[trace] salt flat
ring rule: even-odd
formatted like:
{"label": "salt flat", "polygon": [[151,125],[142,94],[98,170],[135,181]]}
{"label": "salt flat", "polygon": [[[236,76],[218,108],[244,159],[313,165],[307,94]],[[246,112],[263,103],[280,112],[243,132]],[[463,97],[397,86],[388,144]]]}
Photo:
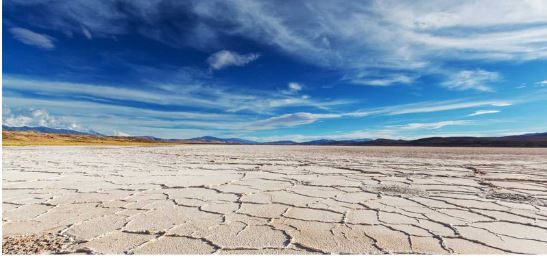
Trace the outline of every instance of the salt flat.
{"label": "salt flat", "polygon": [[394,253],[447,254],[547,253],[547,149],[366,147],[184,145],[168,147],[3,147],[3,253],[24,253],[43,252],[64,253],[79,252],[103,254],[257,254],[352,253],[371,254]]}

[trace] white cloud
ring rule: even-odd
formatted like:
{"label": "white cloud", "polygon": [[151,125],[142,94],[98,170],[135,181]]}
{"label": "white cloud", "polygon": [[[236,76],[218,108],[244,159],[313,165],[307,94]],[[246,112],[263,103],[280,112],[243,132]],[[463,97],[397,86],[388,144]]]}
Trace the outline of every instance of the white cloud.
{"label": "white cloud", "polygon": [[294,82],[290,82],[288,85],[289,91],[294,92],[300,92],[298,91],[302,90],[302,86],[298,83]]}
{"label": "white cloud", "polygon": [[132,136],[129,134],[121,131],[115,130],[113,132],[113,136],[117,136],[126,137]]}
{"label": "white cloud", "polygon": [[487,85],[488,83],[495,82],[500,80],[500,75],[495,72],[491,72],[483,70],[473,70],[475,71],[468,70],[464,70],[449,76],[449,79],[441,84],[443,86],[449,89],[454,90],[474,90],[486,92],[490,92],[494,91],[491,86]]}
{"label": "white cloud", "polygon": [[406,130],[433,130],[442,128],[447,126],[464,125],[468,125],[472,122],[468,120],[454,120],[450,121],[445,121],[426,123],[410,123],[406,125],[400,126],[396,126],[401,129]]}
{"label": "white cloud", "polygon": [[93,38],[91,33],[86,27],[82,25],[81,27],[82,31],[82,32],[87,39],[91,39]]}
{"label": "white cloud", "polygon": [[329,118],[335,118],[340,117],[340,115],[334,114],[315,114],[303,112],[298,112],[300,113],[286,114],[270,118],[263,120],[257,121],[250,124],[249,127],[253,128],[266,129],[282,127],[289,127],[301,125],[310,124],[315,122],[320,119]]}
{"label": "white cloud", "polygon": [[[424,74],[444,74],[443,65],[454,60],[476,60],[487,61],[510,60],[514,61],[543,60],[547,58],[547,2],[543,0],[520,0],[506,1],[488,0],[434,1],[426,0],[404,1],[389,0],[375,1],[220,1],[126,1],[122,3],[133,12],[119,12],[121,3],[114,1],[93,1],[77,0],[66,2],[53,2],[45,4],[41,1],[12,0],[9,7],[19,5],[38,5],[45,14],[33,25],[63,32],[81,33],[83,26],[97,37],[109,38],[135,31],[145,36],[172,46],[188,45],[204,50],[221,49],[224,37],[237,37],[273,47],[290,56],[311,64],[340,70],[343,74],[377,69],[388,70],[395,73],[403,72],[408,77],[384,78],[354,77],[355,81],[378,86],[400,83],[408,83]],[[223,61],[217,61],[214,65],[221,70]],[[160,26],[167,20],[173,26]],[[224,59],[238,59],[225,54]],[[192,17],[192,22],[180,17]],[[478,90],[490,90],[487,85]],[[102,14],[99,20],[96,13]]]}
{"label": "white cloud", "polygon": [[537,85],[542,86],[547,86],[547,80],[542,80],[544,81],[540,81],[536,83]]}
{"label": "white cloud", "polygon": [[45,49],[52,49],[56,46],[53,43],[53,38],[44,34],[40,34],[27,29],[15,27],[16,28],[10,28],[9,30],[13,37],[18,40],[25,44]]}
{"label": "white cloud", "polygon": [[546,22],[547,5],[545,2],[524,0],[500,3],[496,1],[482,1],[478,3],[474,1],[413,1],[409,2],[391,1],[374,1],[364,2],[346,1],[342,3],[337,1],[293,2],[279,3],[251,1],[233,1],[224,8],[218,8],[219,3],[199,2],[195,8],[199,17],[231,25],[230,30],[222,32],[241,36],[277,47],[286,53],[314,64],[348,70],[371,68],[380,68],[412,70],[427,68],[433,70],[437,69],[439,63],[449,60],[497,60],[501,59],[518,60],[543,59],[547,57]]}
{"label": "white cloud", "polygon": [[[288,95],[292,95],[296,94],[302,90],[303,88],[303,87],[300,83],[294,82],[289,82],[287,88],[288,89],[281,90],[281,93]],[[305,99],[309,98],[309,96],[305,95],[301,97],[303,98],[301,99]]]}
{"label": "white cloud", "polygon": [[396,74],[398,75],[388,75],[381,78],[351,78],[350,81],[355,84],[358,84],[368,86],[389,86],[395,84],[409,84],[415,81],[416,79],[417,78],[405,75]]}
{"label": "white cloud", "polygon": [[[414,1],[410,2],[384,1],[378,3],[375,9],[396,27],[394,33],[399,32],[404,43],[418,43],[414,47],[423,47],[423,52],[428,54],[459,59],[516,59],[520,60],[545,58],[546,30],[545,26],[547,9],[547,4],[539,0],[506,1],[502,3],[493,0],[477,1],[464,0],[455,2],[447,1]],[[497,8],[490,8],[493,4]]]}
{"label": "white cloud", "polygon": [[509,102],[502,102],[504,101],[500,102],[492,103],[492,106],[501,107],[507,106],[511,106],[513,104]]}
{"label": "white cloud", "polygon": [[155,84],[149,87],[132,88],[120,86],[52,81],[5,75],[3,79],[3,86],[5,90],[26,90],[49,97],[56,97],[63,96],[68,97],[83,96],[90,101],[103,100],[130,101],[175,106],[198,107],[219,110],[225,110],[229,112],[239,112],[243,111],[264,114],[283,107],[311,107],[323,110],[328,110],[334,106],[349,104],[346,100],[325,101],[308,98],[288,97],[277,92],[259,91],[251,91],[238,93],[237,89],[232,89],[208,86],[197,83],[187,84]]}
{"label": "white cloud", "polygon": [[249,63],[254,61],[260,57],[260,54],[253,53],[247,54],[239,54],[236,52],[226,50],[222,50],[213,54],[207,59],[207,63],[215,70],[220,70],[232,66],[243,66]]}
{"label": "white cloud", "polygon": [[47,110],[43,109],[20,109],[18,110],[8,109],[8,112],[4,112],[3,117],[3,124],[8,126],[19,127],[25,126],[34,127],[46,127],[59,129],[84,130],[84,128],[70,119],[66,117],[58,116],[51,115]]}
{"label": "white cloud", "polygon": [[501,111],[497,110],[478,110],[468,115],[469,116],[475,116],[487,114],[499,113]]}
{"label": "white cloud", "polygon": [[[117,128],[121,125],[124,132],[130,131],[137,135],[151,135],[170,138],[186,138],[203,135],[235,134],[240,135],[263,130],[291,127],[314,123],[323,119],[347,118],[373,116],[385,116],[416,113],[425,113],[485,106],[502,106],[509,105],[509,102],[496,100],[488,101],[464,101],[460,100],[450,101],[416,103],[382,107],[343,113],[324,113],[320,114],[303,112],[278,115],[267,117],[244,114],[209,112],[164,111],[133,107],[112,103],[108,104],[104,103],[86,102],[79,100],[69,100],[61,102],[50,100],[37,99],[32,97],[22,97],[4,96],[4,123],[16,124],[25,125],[37,124],[30,114],[22,116],[14,115],[21,112],[11,112],[8,107],[18,108],[32,106],[48,110],[55,114],[58,121],[64,121],[62,128],[76,128],[79,124],[105,134],[110,134],[113,128]],[[363,131],[351,135],[347,133],[337,133],[333,135],[325,135],[319,138],[334,138],[339,139],[381,137],[395,138],[405,132],[413,132],[412,130],[404,129],[400,126],[383,129],[379,131]],[[301,139],[317,139],[317,136],[311,135]],[[58,119],[63,117],[70,117],[71,119]],[[44,113],[36,112],[37,117]],[[89,109],[95,112],[89,113]]]}
{"label": "white cloud", "polygon": [[346,113],[346,115],[355,117],[375,115],[399,115],[410,114],[427,113],[462,109],[485,106],[492,106],[499,107],[512,105],[512,102],[495,100],[478,101],[450,100],[452,101],[424,102],[390,106],[369,109]]}
{"label": "white cloud", "polygon": [[[318,114],[303,112],[282,115],[273,117],[246,125],[248,128],[259,129],[266,129],[282,127],[287,127],[310,124],[322,119],[329,119],[353,117],[382,116],[411,114],[426,113],[463,109],[484,106],[505,106],[512,105],[508,102],[500,101],[479,101],[475,102],[455,101],[448,101],[445,102],[415,103],[411,104],[390,106],[350,112],[340,113],[330,113]],[[432,123],[415,123],[397,127],[403,129],[436,129],[451,125],[462,125],[467,124],[471,121],[465,120],[455,120],[451,121],[444,121]]]}
{"label": "white cloud", "polygon": [[[459,59],[500,59],[527,60],[547,57],[546,43],[547,3],[542,0],[524,0],[502,1],[490,0],[434,1],[426,0],[404,1],[290,1],[282,2],[260,1],[190,1],[182,3],[178,1],[135,1],[123,2],[132,13],[120,13],[120,3],[115,1],[102,1],[91,3],[84,0],[75,0],[68,3],[54,2],[44,5],[41,0],[33,3],[23,0],[11,0],[12,5],[39,5],[45,14],[35,25],[62,31],[81,32],[81,26],[108,37],[127,33],[133,26],[144,36],[169,44],[177,44],[197,41],[201,43],[216,42],[224,35],[242,37],[275,47],[291,55],[313,63],[337,67],[353,68],[394,66],[399,67],[417,67],[428,63],[432,59],[441,60],[447,57]],[[192,15],[195,23],[179,17]],[[162,22],[169,20],[173,26],[158,26]],[[101,13],[101,19],[97,19],[96,13]]]}

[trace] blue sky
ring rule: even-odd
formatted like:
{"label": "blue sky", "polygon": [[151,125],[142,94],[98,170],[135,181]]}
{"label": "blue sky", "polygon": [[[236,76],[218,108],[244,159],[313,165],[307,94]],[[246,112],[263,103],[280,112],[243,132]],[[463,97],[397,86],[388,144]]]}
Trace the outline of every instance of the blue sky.
{"label": "blue sky", "polygon": [[493,136],[547,131],[547,1],[542,1],[267,1],[44,1],[3,1],[3,124],[14,126],[45,126],[98,132],[110,135],[149,135],[167,138],[187,138],[208,135],[223,137],[240,137],[257,140],[295,140],[367,138],[411,138],[457,135]]}

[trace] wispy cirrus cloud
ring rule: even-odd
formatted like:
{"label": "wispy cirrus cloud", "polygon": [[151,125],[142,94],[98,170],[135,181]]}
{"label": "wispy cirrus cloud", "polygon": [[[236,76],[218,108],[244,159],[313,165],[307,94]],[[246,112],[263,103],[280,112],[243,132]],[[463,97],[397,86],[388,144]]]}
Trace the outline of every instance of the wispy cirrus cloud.
{"label": "wispy cirrus cloud", "polygon": [[481,115],[490,114],[498,113],[501,111],[497,110],[478,110],[468,115],[469,116],[477,116]]}
{"label": "wispy cirrus cloud", "polygon": [[448,121],[444,121],[425,123],[411,123],[397,127],[404,130],[424,130],[422,129],[431,130],[440,129],[447,126],[449,126],[468,125],[472,123],[472,121],[466,120],[452,120]]}
{"label": "wispy cirrus cloud", "polygon": [[[264,120],[253,123],[253,126],[257,128],[265,127],[290,127],[300,125],[310,124],[318,121],[324,119],[351,118],[375,116],[388,116],[429,113],[465,109],[476,107],[489,106],[499,107],[512,105],[510,102],[493,100],[491,101],[463,101],[449,101],[431,102],[413,103],[409,104],[388,106],[348,112],[330,113],[312,113],[302,112],[286,114],[269,118]],[[466,125],[471,122],[467,120],[451,120],[432,123],[415,123],[397,127],[403,129],[438,129],[446,126],[455,125]]]}
{"label": "wispy cirrus cloud", "polygon": [[284,127],[289,127],[308,124],[314,123],[320,119],[331,118],[337,118],[342,116],[335,114],[315,114],[303,112],[297,112],[299,113],[286,114],[269,118],[251,123],[249,126],[253,128],[266,129]]}
{"label": "wispy cirrus cloud", "polygon": [[[63,32],[81,33],[83,27],[92,32],[97,37],[110,37],[124,34],[133,29],[143,36],[173,46],[191,46],[204,50],[220,49],[224,38],[241,38],[275,48],[293,58],[315,65],[338,70],[352,78],[347,81],[375,86],[386,86],[400,83],[407,84],[424,74],[446,74],[442,70],[446,63],[456,60],[469,60],[492,61],[506,60],[521,61],[547,59],[547,2],[540,0],[493,1],[433,1],[420,0],[408,2],[394,1],[292,1],[282,2],[260,1],[169,1],[146,2],[140,1],[101,1],[91,4],[87,1],[77,0],[67,3],[15,0],[8,2],[8,7],[21,5],[36,6],[45,15],[35,18],[36,26]],[[213,69],[223,69],[223,64],[242,65],[258,57],[253,55],[240,58],[230,52],[222,52],[212,63]],[[488,91],[493,89],[484,83],[467,82],[446,85],[450,89],[472,89]],[[358,72],[376,69],[402,75],[380,78],[358,77]],[[171,26],[161,26],[166,19],[170,21]],[[101,19],[96,19],[95,13],[101,13]]]}
{"label": "wispy cirrus cloud", "polygon": [[414,82],[418,78],[402,74],[385,74],[381,76],[372,77],[358,76],[349,76],[349,81],[355,84],[363,85],[368,86],[390,86],[396,84],[409,84]]}
{"label": "wispy cirrus cloud", "polygon": [[235,92],[235,90],[221,87],[214,87],[197,83],[183,84],[155,84],[151,86],[138,88],[121,86],[54,81],[7,75],[3,79],[4,90],[17,92],[26,91],[47,98],[64,98],[83,99],[93,102],[117,103],[121,105],[131,105],[135,102],[154,106],[168,106],[174,108],[188,107],[193,108],[197,107],[208,110],[225,110],[229,112],[246,112],[262,114],[266,114],[274,110],[286,107],[308,107],[316,109],[327,110],[333,107],[351,103],[346,100],[319,100],[307,97],[291,96],[286,96],[273,91],[255,92]]}
{"label": "wispy cirrus cloud", "polygon": [[224,69],[231,66],[243,66],[248,64],[256,60],[260,57],[260,54],[253,53],[247,54],[240,54],[236,52],[226,50],[222,50],[215,53],[208,57],[207,62],[212,69],[219,70]]}
{"label": "wispy cirrus cloud", "polygon": [[[402,115],[428,113],[455,110],[484,106],[507,106],[511,103],[504,101],[446,101],[442,102],[416,103],[409,104],[389,106],[349,112],[331,113],[312,113],[302,112],[286,114],[276,116],[249,124],[253,128],[259,128],[266,129],[284,127],[289,127],[314,123],[323,119],[351,118],[375,116],[385,116]],[[468,125],[472,122],[468,120],[451,120],[429,123],[415,123],[399,126],[394,126],[394,128],[409,130],[416,129],[438,129],[446,126],[459,125]]]}
{"label": "wispy cirrus cloud", "polygon": [[[30,116],[28,110],[35,110],[39,107],[57,120],[71,122],[67,123],[54,125],[50,123],[46,126],[68,129],[78,129],[70,126],[72,122],[84,128],[89,128],[104,134],[111,134],[115,131],[119,131],[134,135],[153,135],[158,137],[177,138],[200,136],[207,134],[216,134],[230,132],[240,128],[249,118],[245,116],[230,114],[165,110],[152,110],[142,107],[129,107],[106,103],[89,102],[78,100],[69,100],[61,102],[54,100],[37,99],[25,97],[4,96],[3,110],[14,110],[10,112],[4,112],[2,117],[5,125],[7,120],[10,125],[25,126],[38,126],[35,119],[23,119],[17,118],[22,114],[26,117]],[[14,124],[11,120],[20,122]]]}
{"label": "wispy cirrus cloud", "polygon": [[45,49],[53,49],[55,46],[53,42],[54,38],[50,36],[43,34],[37,33],[27,29],[23,28],[16,27],[14,28],[10,28],[9,31],[14,38],[25,44]]}
{"label": "wispy cirrus cloud", "polygon": [[502,78],[498,73],[482,70],[466,70],[458,72],[450,76],[448,80],[442,83],[441,85],[449,89],[454,90],[474,90],[486,92],[491,92],[495,90],[488,84],[494,82],[498,81]]}
{"label": "wispy cirrus cloud", "polygon": [[[240,92],[220,87],[213,87],[200,84],[156,84],[138,88],[121,86],[55,81],[18,76],[6,75],[4,79],[4,100],[8,107],[40,107],[45,110],[53,110],[56,116],[71,117],[90,128],[108,134],[115,130],[126,132],[132,135],[142,135],[142,132],[151,131],[157,136],[174,132],[175,128],[184,129],[200,130],[204,133],[214,131],[219,132],[248,131],[290,127],[313,122],[328,115],[305,113],[293,115],[277,115],[278,111],[287,108],[309,108],[316,110],[329,110],[334,107],[348,104],[346,100],[318,100],[305,96],[288,96],[275,91]],[[25,125],[33,126],[32,121],[19,119]],[[4,117],[4,121],[13,122],[16,118]],[[179,111],[187,109],[197,111]],[[87,110],[94,110],[93,115]]]}
{"label": "wispy cirrus cloud", "polygon": [[82,32],[86,38],[90,40],[94,38],[93,37],[90,31],[86,27],[82,25],[81,28]]}
{"label": "wispy cirrus cloud", "polygon": [[[96,85],[77,85],[52,82],[44,85],[42,81],[25,80],[18,82],[9,77],[5,77],[4,102],[9,106],[15,107],[36,106],[46,108],[55,112],[56,116],[62,116],[72,118],[77,122],[103,133],[110,133],[113,129],[135,135],[142,135],[146,132],[153,132],[156,136],[172,137],[177,138],[177,128],[195,135],[199,132],[205,133],[226,134],[237,132],[243,133],[280,128],[287,128],[310,124],[327,119],[336,119],[375,116],[387,116],[426,113],[486,106],[506,106],[511,104],[507,101],[494,100],[486,101],[472,101],[458,100],[434,102],[425,102],[366,109],[347,112],[327,113],[319,113],[301,112],[269,115],[264,113],[240,113],[232,111],[221,112],[217,109],[207,109],[199,111],[178,111],[176,107],[177,96],[164,96],[160,94],[157,98],[166,98],[163,103],[168,103],[169,109],[158,109],[147,106],[133,106],[121,101],[104,101],[106,97],[112,100],[116,97],[123,98],[126,88],[119,92],[112,88],[95,88]],[[313,105],[313,103],[271,103],[267,98],[260,103],[255,103],[248,108],[261,108],[266,109],[281,105]],[[146,98],[142,100],[141,95],[130,92],[124,97],[133,101],[152,101],[148,98],[156,98],[145,94]],[[14,89],[23,90],[31,90],[36,93],[31,96],[19,96]],[[62,87],[69,87],[79,90],[67,93],[49,85],[56,85]],[[220,103],[226,107],[235,107],[231,105],[243,105],[246,101],[234,103]],[[104,95],[89,95],[88,91],[95,93],[103,91]],[[194,103],[199,106],[208,105],[199,101]],[[55,101],[58,97],[64,98],[63,102]],[[95,110],[92,115],[84,110]],[[224,91],[220,91],[217,95],[225,95]],[[258,97],[250,96],[251,101]],[[169,91],[166,95],[174,95]],[[68,96],[75,99],[67,99]],[[189,98],[194,96],[190,93]]]}
{"label": "wispy cirrus cloud", "polygon": [[468,101],[464,100],[451,100],[447,101],[441,101],[421,102],[408,104],[389,106],[356,111],[347,113],[347,115],[352,116],[386,115],[400,115],[411,114],[428,113],[444,111],[464,109],[485,106],[498,107],[509,106],[513,105],[510,101],[502,100]]}
{"label": "wispy cirrus cloud", "polygon": [[[235,0],[228,3],[220,0],[200,1],[95,1],[76,0],[67,2],[12,0],[5,4],[8,19],[8,37],[15,36],[9,28],[27,30],[27,38],[42,34],[42,48],[56,48],[59,55],[50,56],[42,63],[38,54],[26,65],[12,65],[11,72],[30,76],[4,76],[4,99],[18,98],[16,106],[46,107],[52,116],[73,117],[90,125],[135,135],[163,130],[176,136],[176,129],[189,133],[258,131],[276,128],[293,128],[292,132],[316,129],[320,126],[305,126],[325,120],[347,122],[356,127],[365,126],[369,122],[381,124],[394,121],[415,121],[426,129],[430,121],[407,118],[431,117],[434,121],[455,121],[466,115],[474,117],[518,102],[511,90],[517,85],[527,82],[527,88],[517,94],[529,92],[530,99],[540,97],[543,77],[502,74],[507,63],[518,64],[518,74],[536,71],[537,63],[547,59],[547,4],[540,0],[517,0],[500,3],[492,0],[432,1],[419,0],[404,2],[391,0],[353,1],[289,1]],[[131,40],[149,43],[155,47],[152,52]],[[82,54],[88,47],[94,49],[89,57]],[[19,56],[13,53],[9,60],[13,63]],[[253,74],[243,75],[245,65]],[[516,112],[506,112],[504,116],[513,117]],[[458,99],[442,101],[447,95]],[[96,115],[88,110],[101,110]],[[25,46],[13,44],[14,49]],[[398,85],[406,87],[386,88]]]}

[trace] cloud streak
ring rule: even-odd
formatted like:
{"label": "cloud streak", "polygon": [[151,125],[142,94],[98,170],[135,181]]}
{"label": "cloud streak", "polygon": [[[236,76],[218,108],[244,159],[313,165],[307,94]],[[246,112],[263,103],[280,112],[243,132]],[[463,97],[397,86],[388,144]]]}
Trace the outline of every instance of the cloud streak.
{"label": "cloud streak", "polygon": [[236,52],[225,50],[221,50],[211,55],[207,60],[207,62],[212,69],[219,70],[227,68],[231,66],[244,66],[256,60],[260,57],[260,54],[251,53],[249,54],[239,54]]}
{"label": "cloud streak", "polygon": [[33,46],[44,49],[53,49],[55,46],[53,42],[53,38],[47,35],[34,32],[24,28],[14,27],[16,28],[10,28],[9,31],[14,38],[25,44]]}
{"label": "cloud streak", "polygon": [[314,123],[320,119],[333,118],[339,118],[341,115],[333,114],[315,114],[303,112],[288,114],[273,117],[263,120],[254,122],[249,125],[250,128],[262,129],[267,129],[283,127],[289,127],[308,124]]}
{"label": "cloud streak", "polygon": [[[289,127],[314,123],[322,119],[352,118],[374,116],[389,116],[428,113],[455,110],[484,106],[507,106],[511,104],[505,101],[477,101],[473,102],[467,101],[447,101],[443,102],[417,103],[402,105],[389,106],[351,112],[333,113],[326,113],[318,114],[302,112],[282,115],[273,117],[260,121],[254,122],[248,126],[258,129],[268,129],[282,127]],[[467,120],[452,120],[430,123],[414,123],[403,126],[395,126],[401,129],[439,129],[446,126],[459,125],[467,125],[471,122]]]}
{"label": "cloud streak", "polygon": [[231,89],[207,86],[199,83],[189,84],[160,85],[136,88],[97,84],[91,84],[44,80],[22,77],[6,75],[3,82],[5,90],[19,92],[24,91],[43,96],[45,98],[72,98],[83,99],[94,102],[115,103],[122,105],[129,105],[133,102],[137,102],[155,106],[180,107],[197,107],[209,110],[226,110],[230,112],[246,112],[263,114],[286,107],[308,107],[323,110],[328,110],[332,107],[347,104],[346,100],[330,101],[324,101],[294,96],[286,96],[273,92],[262,92],[238,93]]}
{"label": "cloud streak", "polygon": [[473,70],[475,71],[468,70],[464,70],[466,71],[461,71],[450,76],[448,81],[443,82],[442,86],[452,90],[474,90],[486,92],[490,92],[494,91],[492,87],[487,84],[489,83],[499,81],[501,77],[498,73],[481,70]]}
{"label": "cloud streak", "polygon": [[467,120],[453,120],[451,121],[445,121],[426,123],[410,123],[406,125],[401,126],[397,126],[401,129],[406,130],[433,130],[440,129],[447,126],[456,126],[467,125],[471,124],[471,121]]}
{"label": "cloud streak", "polygon": [[481,115],[490,114],[498,113],[501,111],[497,110],[478,110],[468,115],[469,116],[477,116]]}
{"label": "cloud streak", "polygon": [[387,75],[379,76],[375,78],[364,78],[360,77],[356,78],[351,78],[350,81],[355,84],[363,85],[368,86],[390,86],[396,84],[408,84],[413,83],[416,79],[417,78],[406,75],[397,74],[395,75]]}
{"label": "cloud streak", "polygon": [[490,106],[499,107],[512,105],[512,103],[508,101],[498,100],[472,101],[458,100],[451,100],[449,101],[423,102],[415,103],[383,107],[363,110],[347,113],[348,116],[355,116],[386,115],[399,115],[412,114],[427,113],[445,111],[463,109],[485,106]]}

